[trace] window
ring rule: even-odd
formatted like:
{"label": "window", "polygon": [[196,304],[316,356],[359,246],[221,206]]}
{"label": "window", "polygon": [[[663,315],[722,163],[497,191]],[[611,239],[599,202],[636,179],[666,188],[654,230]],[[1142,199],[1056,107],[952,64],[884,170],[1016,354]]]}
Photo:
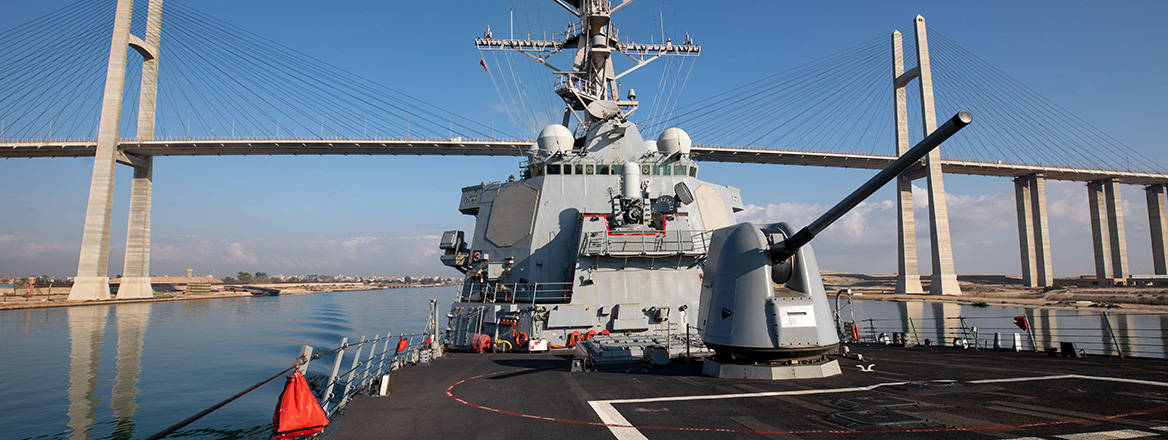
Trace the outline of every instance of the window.
{"label": "window", "polygon": [[572,173],[572,165],[570,164],[563,164],[562,166],[563,174],[566,175],[571,175]]}
{"label": "window", "polygon": [[696,177],[697,169],[697,167],[690,167],[689,171],[689,175],[692,177]]}
{"label": "window", "polygon": [[671,175],[671,167],[669,166],[664,166],[662,167],[661,168],[661,174],[667,176]]}
{"label": "window", "polygon": [[584,166],[580,164],[576,164],[578,165],[575,165],[575,170],[574,174],[579,175],[583,175],[584,173]]}
{"label": "window", "polygon": [[684,166],[677,165],[673,167],[674,169],[674,175],[683,176],[686,174],[686,167]]}
{"label": "window", "polygon": [[558,164],[550,164],[546,166],[548,176],[549,175],[556,175],[560,174],[561,170],[561,166]]}
{"label": "window", "polygon": [[602,175],[606,175],[610,174],[610,169],[609,165],[599,165],[597,166],[598,172],[596,173]]}
{"label": "window", "polygon": [[623,175],[623,165],[618,164],[616,165],[612,165],[612,174],[619,175]]}
{"label": "window", "polygon": [[595,171],[595,166],[590,164],[585,166],[585,174],[591,175],[596,174]]}

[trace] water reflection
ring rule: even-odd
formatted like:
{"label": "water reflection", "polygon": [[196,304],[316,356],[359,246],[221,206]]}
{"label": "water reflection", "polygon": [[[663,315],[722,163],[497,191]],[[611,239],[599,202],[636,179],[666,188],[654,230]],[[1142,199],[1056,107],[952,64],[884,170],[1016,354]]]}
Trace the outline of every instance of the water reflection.
{"label": "water reflection", "polygon": [[1048,309],[1026,309],[1024,314],[1030,325],[1032,341],[1033,347],[1038,350],[1042,350],[1048,347],[1057,346],[1058,334],[1058,326],[1055,311]]}
{"label": "water reflection", "polygon": [[144,337],[150,313],[150,304],[146,303],[122,304],[116,310],[118,339],[115,383],[113,387],[111,403],[115,420],[114,439],[131,439],[134,429],[133,417],[137,408],[136,397],[139,391],[137,386],[141,369],[141,360]]}
{"label": "water reflection", "polygon": [[95,413],[99,400],[95,395],[100,357],[100,348],[109,306],[68,307],[67,314],[70,342],[70,361],[68,394],[69,404],[67,416],[69,420],[67,425],[71,431],[70,439],[88,439],[92,428],[96,420]]}

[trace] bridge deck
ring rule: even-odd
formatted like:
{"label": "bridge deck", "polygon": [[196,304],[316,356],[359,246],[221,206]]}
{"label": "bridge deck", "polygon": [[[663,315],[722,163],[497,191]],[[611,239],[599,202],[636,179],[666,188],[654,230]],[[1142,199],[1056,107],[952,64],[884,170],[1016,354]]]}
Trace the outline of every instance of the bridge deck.
{"label": "bridge deck", "polygon": [[[533,143],[528,140],[475,140],[453,138],[445,139],[240,139],[124,141],[118,147],[123,153],[142,156],[217,156],[240,155],[438,155],[461,156],[523,156]],[[699,161],[814,166],[868,169],[882,169],[895,160],[895,156],[883,155],[735,147],[695,146],[692,153]],[[1116,179],[1124,184],[1168,184],[1168,173],[1135,171],[1074,168],[1046,165],[972,161],[947,159],[942,161],[943,172],[955,174],[1008,177],[1042,174],[1051,180],[1084,181]],[[0,158],[77,157],[93,156],[97,145],[91,140],[0,143]]]}

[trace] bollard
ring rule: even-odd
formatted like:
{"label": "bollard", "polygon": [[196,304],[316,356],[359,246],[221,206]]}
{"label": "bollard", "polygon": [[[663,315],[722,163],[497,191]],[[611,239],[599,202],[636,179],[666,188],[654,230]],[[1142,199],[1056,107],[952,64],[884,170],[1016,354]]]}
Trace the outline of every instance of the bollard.
{"label": "bollard", "polygon": [[1022,339],[1020,334],[1018,333],[1013,333],[1014,341],[1013,340],[1014,351],[1018,352],[1022,351]]}
{"label": "bollard", "polygon": [[999,332],[995,332],[994,335],[993,349],[996,350],[1000,350],[1002,349],[1001,340],[1001,335]]}

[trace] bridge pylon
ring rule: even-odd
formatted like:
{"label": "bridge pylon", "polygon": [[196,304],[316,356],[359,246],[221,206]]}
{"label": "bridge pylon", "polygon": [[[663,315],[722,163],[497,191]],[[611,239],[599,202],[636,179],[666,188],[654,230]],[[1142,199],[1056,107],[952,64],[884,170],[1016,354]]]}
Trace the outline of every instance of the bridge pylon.
{"label": "bridge pylon", "polygon": [[[908,137],[907,94],[905,88],[912,79],[919,80],[923,130],[926,137],[937,128],[925,19],[919,15],[914,20],[918,66],[905,72],[903,64],[904,58],[901,33],[895,30],[891,36],[893,53],[893,76],[897,153],[901,154],[909,148]],[[929,290],[930,294],[960,295],[961,291],[955,275],[941,163],[940,148],[934,150],[925,158],[924,175],[927,181],[930,229],[930,240],[932,272]],[[912,208],[912,179],[917,175],[908,173],[901,176],[898,186],[898,270],[897,293],[922,293],[916,262],[915,232]]]}
{"label": "bridge pylon", "polygon": [[157,59],[161,27],[162,0],[149,0],[145,39],[138,38],[130,33],[134,0],[118,0],[111,40],[94,163],[77,272],[68,300],[94,300],[110,298],[108,270],[109,239],[116,163],[123,162],[135,167],[123,284],[119,289],[119,298],[153,297],[149,274],[150,193],[153,160],[149,157],[131,156],[119,152],[118,143],[128,52],[131,47],[143,56],[142,85],[139,98],[138,137],[153,138],[158,64]]}

